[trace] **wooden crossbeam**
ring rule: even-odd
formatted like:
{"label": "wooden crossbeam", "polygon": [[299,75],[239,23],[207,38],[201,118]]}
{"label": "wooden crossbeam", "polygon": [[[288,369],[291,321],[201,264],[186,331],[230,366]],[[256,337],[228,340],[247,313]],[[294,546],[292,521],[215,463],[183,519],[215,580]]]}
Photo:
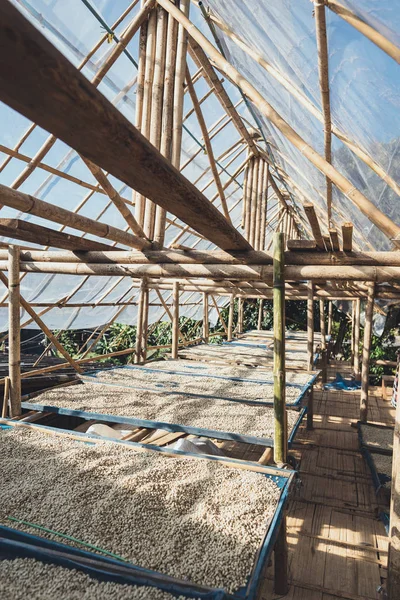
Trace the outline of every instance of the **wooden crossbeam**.
{"label": "wooden crossbeam", "polygon": [[0,218],[0,235],[11,238],[47,246],[59,248],[74,251],[104,251],[111,250],[113,247],[109,245],[79,237],[74,235],[61,232],[23,220],[17,219],[10,219]]}
{"label": "wooden crossbeam", "polygon": [[174,214],[218,246],[226,250],[249,250],[250,245],[197,188],[181,175],[107,99],[11,4],[7,2],[0,5],[0,96],[1,100],[57,137],[87,158],[157,204]]}

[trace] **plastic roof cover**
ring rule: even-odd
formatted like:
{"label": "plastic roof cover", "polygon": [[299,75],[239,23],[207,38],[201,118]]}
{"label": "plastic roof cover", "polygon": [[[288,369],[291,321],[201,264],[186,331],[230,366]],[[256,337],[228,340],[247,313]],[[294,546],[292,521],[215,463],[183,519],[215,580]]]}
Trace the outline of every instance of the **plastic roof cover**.
{"label": "plastic roof cover", "polygon": [[[395,179],[399,179],[400,159],[400,80],[396,62],[334,13],[326,8],[332,122],[381,166]],[[308,0],[209,0],[204,4],[249,46],[260,53],[317,107],[321,110],[313,4]],[[137,298],[137,291],[126,277],[115,287],[116,279],[92,276],[86,279],[76,276],[29,274],[22,278],[21,293],[28,301],[44,304],[63,300],[79,287],[71,302],[91,304],[81,308],[53,308],[41,317],[50,328],[70,328],[93,327],[109,321],[120,310],[117,321],[134,324],[136,317],[136,307],[93,306],[102,299],[108,303]],[[106,24],[109,28],[130,4],[129,0],[13,0],[21,11],[77,66],[104,34]],[[227,59],[264,95],[266,99],[314,149],[323,155],[323,125],[279,83],[216,26],[217,34]],[[127,224],[106,196],[84,187],[73,181],[53,175],[37,167],[18,189],[34,196],[124,229]],[[285,181],[294,198],[311,199],[325,213],[325,178],[275,127],[255,112],[257,124],[261,127],[274,161],[291,177]],[[332,142],[333,164],[361,191],[395,222],[400,223],[396,193],[333,135]],[[136,35],[98,88],[134,123],[138,40]],[[181,165],[196,153],[195,158],[182,172],[211,198],[217,193],[209,169],[208,160],[201,147],[201,132],[193,114],[185,121]],[[19,141],[31,124],[26,119],[0,103],[0,143],[7,148],[17,148],[20,154],[33,158],[49,134],[37,126],[19,147]],[[333,186],[333,218],[338,224],[351,219],[356,227],[355,239],[362,249],[391,249],[391,242]],[[345,0],[344,4],[394,42],[400,43],[400,2],[365,0],[354,2]],[[58,140],[41,161],[93,186],[97,183],[74,151]],[[11,186],[26,166],[26,162],[8,156],[0,147],[0,183]],[[243,172],[226,191],[233,223],[240,227]],[[216,158],[240,139],[236,129],[230,124],[212,140]],[[220,174],[223,183],[246,158],[243,144],[219,162],[226,170]],[[202,104],[207,126],[223,122],[224,112],[213,95]],[[91,79],[113,47],[104,42],[81,72]],[[181,315],[201,317],[200,294],[192,294],[187,306],[182,306]],[[178,243],[205,249],[214,246],[190,233],[183,233]],[[21,215],[6,207],[1,210],[1,217],[19,217],[50,227],[61,227],[30,215]],[[198,8],[192,4],[190,18],[211,40],[211,33]],[[132,190],[114,178],[109,179],[125,199],[132,199]],[[182,230],[171,223],[166,231],[166,245],[170,244]],[[239,91],[225,80],[225,86],[234,104],[242,100]],[[138,10],[140,2],[114,31],[119,35]],[[149,312],[149,323],[159,318],[164,310],[154,305]],[[243,100],[237,110],[251,123],[255,124]],[[195,88],[199,98],[209,90],[203,80],[198,81]],[[6,329],[7,310],[0,310],[0,329]],[[186,94],[184,114],[192,107]],[[216,309],[210,309],[210,319],[216,320]],[[65,228],[67,232],[82,235],[73,229]],[[197,70],[188,59],[192,74]],[[170,292],[163,295],[169,303]]]}

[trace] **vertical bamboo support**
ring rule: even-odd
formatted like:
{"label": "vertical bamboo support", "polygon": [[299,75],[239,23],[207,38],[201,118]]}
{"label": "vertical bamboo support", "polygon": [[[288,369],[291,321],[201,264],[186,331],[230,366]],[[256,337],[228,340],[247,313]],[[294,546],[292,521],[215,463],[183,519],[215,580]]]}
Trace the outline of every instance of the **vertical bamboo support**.
{"label": "vertical bamboo support", "polygon": [[357,298],[355,302],[355,311],[354,334],[354,375],[357,380],[360,376],[360,354],[359,350],[360,336],[360,321],[361,303],[361,299]]}
{"label": "vertical bamboo support", "polygon": [[257,189],[257,203],[255,219],[255,233],[254,246],[256,250],[260,250],[261,226],[262,213],[263,195],[264,174],[265,164],[264,160],[260,160],[259,163],[258,186]]}
{"label": "vertical bamboo support", "polygon": [[[155,8],[150,14],[146,29],[146,43],[144,51],[143,98],[141,104],[141,124],[140,129],[142,134],[148,139],[150,135],[152,90],[154,73],[154,65],[156,42],[156,36],[157,14]],[[146,198],[138,193],[136,199],[135,216],[138,223],[143,229],[144,225],[146,206]],[[141,75],[140,69],[138,75]]]}
{"label": "vertical bamboo support", "polygon": [[172,333],[172,341],[171,358],[176,359],[178,358],[179,329],[179,284],[176,280],[173,283],[173,310]]}
{"label": "vertical bamboo support", "polygon": [[[177,50],[178,23],[172,16],[168,14],[165,67],[164,90],[162,128],[160,151],[167,159],[172,160],[172,141],[175,85],[175,73]],[[166,220],[166,210],[158,205],[156,211],[154,240],[157,246],[161,248],[164,243]],[[180,93],[183,97],[183,88]],[[173,166],[179,167],[179,163]]]}
{"label": "vertical bamboo support", "polygon": [[320,311],[320,321],[321,343],[321,352],[322,374],[322,382],[326,383],[327,379],[327,357],[326,336],[325,313],[325,303],[322,299],[319,301]]}
{"label": "vertical bamboo support", "polygon": [[[136,102],[135,125],[140,131],[142,128],[143,110],[145,79],[146,51],[148,22],[146,22],[141,26],[139,40],[139,53],[138,66],[137,85]],[[135,217],[139,225],[143,226],[144,216],[143,212],[144,210],[144,197],[135,191],[133,193],[133,199],[135,203]],[[142,1],[142,7],[143,5],[143,0]]]}
{"label": "vertical bamboo support", "polygon": [[368,413],[368,401],[369,379],[369,362],[371,347],[373,310],[374,306],[374,298],[375,286],[373,282],[368,285],[368,291],[367,302],[365,312],[364,337],[363,342],[362,364],[361,381],[360,414],[360,421],[367,421]]}
{"label": "vertical bamboo support", "polygon": [[355,347],[355,316],[356,308],[355,304],[356,302],[354,299],[352,302],[352,306],[351,327],[351,364],[354,369],[355,351],[354,353]]}
{"label": "vertical bamboo support", "polygon": [[21,414],[21,387],[20,352],[20,250],[19,246],[10,245],[8,250],[9,292],[9,358],[10,400],[10,416],[14,417]]}
{"label": "vertical bamboo support", "polygon": [[250,227],[252,207],[252,201],[253,179],[253,173],[255,160],[253,156],[249,161],[247,169],[248,172],[247,177],[247,186],[245,192],[245,211],[244,220],[245,236],[248,241],[250,241]]}
{"label": "vertical bamboo support", "polygon": [[257,157],[254,160],[253,174],[251,203],[250,214],[250,236],[249,241],[252,247],[254,247],[255,241],[256,216],[257,212],[258,198],[258,187],[259,171],[260,161]]}
{"label": "vertical bamboo support", "polygon": [[387,594],[389,600],[397,600],[400,596],[400,387],[398,387],[397,400],[393,446],[392,478],[391,487],[390,524],[389,529],[389,550],[388,559]]}
{"label": "vertical bamboo support", "polygon": [[285,399],[285,304],[284,269],[284,239],[282,233],[274,233],[273,260],[273,294],[274,332],[274,421],[275,425],[274,442],[274,460],[276,464],[283,464],[287,462],[287,419]]}
{"label": "vertical bamboo support", "polygon": [[208,345],[209,339],[209,297],[207,293],[203,291],[203,336],[204,340]]}
{"label": "vertical bamboo support", "polygon": [[330,336],[332,335],[332,330],[333,310],[333,302],[330,300],[328,304],[328,320],[327,335]]}
{"label": "vertical bamboo support", "polygon": [[241,298],[238,298],[238,325],[237,330],[238,334],[242,334],[243,332],[243,298],[239,297]]}
{"label": "vertical bamboo support", "polygon": [[307,285],[308,290],[307,309],[307,371],[313,371],[314,355],[314,300],[313,302],[314,294],[314,286],[311,280]]}
{"label": "vertical bamboo support", "polygon": [[267,163],[265,165],[264,172],[263,191],[262,208],[261,213],[262,211],[261,235],[260,244],[260,249],[263,250],[265,249],[266,227],[267,214],[268,196],[269,172],[269,167]]}
{"label": "vertical bamboo support", "polygon": [[148,333],[148,322],[149,300],[149,288],[147,284],[144,295],[143,319],[142,335],[141,348],[142,351],[141,360],[144,364],[147,358]]}
{"label": "vertical bamboo support", "polygon": [[241,223],[241,228],[246,230],[246,208],[248,199],[249,177],[249,171],[251,162],[249,149],[247,149],[246,158],[247,161],[244,173],[243,188],[242,212]]}
{"label": "vertical bamboo support", "polygon": [[228,322],[228,326],[227,341],[232,341],[233,324],[234,308],[234,297],[233,293],[230,297],[229,309]]}
{"label": "vertical bamboo support", "polygon": [[288,549],[286,531],[286,517],[284,515],[274,548],[274,591],[276,595],[282,596],[286,596],[289,590],[288,577]]}
{"label": "vertical bamboo support", "polygon": [[[172,164],[179,169],[181,154],[182,130],[183,108],[184,94],[183,94],[186,69],[187,34],[183,26],[180,23],[178,27],[177,52],[176,59],[175,82],[173,116],[172,151]],[[180,0],[179,7],[182,13],[187,17],[189,16],[190,0]]]}
{"label": "vertical bamboo support", "polygon": [[142,356],[142,349],[143,335],[145,316],[147,284],[146,280],[144,277],[141,282],[138,302],[137,323],[136,337],[135,350],[134,362],[137,364],[141,362]]}
{"label": "vertical bamboo support", "polygon": [[261,298],[259,299],[258,316],[258,323],[257,328],[259,331],[262,330],[263,314],[263,299]]}
{"label": "vertical bamboo support", "polygon": [[[151,93],[151,100],[149,132],[149,140],[156,148],[160,149],[162,124],[164,82],[166,46],[167,22],[167,13],[162,7],[158,6],[155,10],[156,16],[156,30],[154,55],[153,78]],[[151,200],[147,199],[146,204],[144,224],[144,233],[151,241],[154,237],[156,206]]]}

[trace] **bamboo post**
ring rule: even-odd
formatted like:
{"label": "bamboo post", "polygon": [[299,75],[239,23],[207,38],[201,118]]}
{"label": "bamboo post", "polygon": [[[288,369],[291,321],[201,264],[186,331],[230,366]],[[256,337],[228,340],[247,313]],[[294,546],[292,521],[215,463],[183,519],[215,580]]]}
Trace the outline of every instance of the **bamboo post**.
{"label": "bamboo post", "polygon": [[243,307],[244,301],[242,297],[238,297],[238,320],[237,333],[242,335],[243,331]]}
{"label": "bamboo post", "polygon": [[232,341],[233,320],[234,310],[234,294],[231,294],[230,299],[229,307],[228,324],[228,329],[227,340],[228,342]]}
{"label": "bamboo post", "polygon": [[319,303],[320,309],[320,321],[321,343],[321,352],[322,374],[322,381],[324,384],[327,380],[327,358],[326,337],[325,314],[325,303],[323,299],[320,299]]}
{"label": "bamboo post", "polygon": [[178,359],[179,330],[179,284],[176,280],[173,283],[173,311],[172,334],[172,340],[171,359]]}
{"label": "bamboo post", "polygon": [[309,281],[307,286],[308,290],[307,307],[307,371],[313,371],[314,355],[314,304],[313,300],[314,294],[314,287],[313,282]]}
{"label": "bamboo post", "polygon": [[353,300],[351,304],[352,305],[351,324],[351,364],[354,369],[355,351],[354,353],[355,347],[355,309],[356,311],[355,304],[355,300]]}
{"label": "bamboo post", "polygon": [[209,343],[209,298],[208,293],[204,292],[203,293],[203,336],[205,343]]}
{"label": "bamboo post", "polygon": [[389,533],[389,547],[387,577],[387,594],[389,600],[395,600],[400,597],[400,392],[398,387],[397,396],[397,403],[395,419],[395,424],[393,444],[393,455],[392,470],[391,493],[390,520]]}
{"label": "bamboo post", "polygon": [[361,299],[357,298],[355,301],[355,310],[354,333],[354,375],[356,379],[360,379],[360,355],[359,351],[360,333],[360,321],[361,303]]}
{"label": "bamboo post", "polygon": [[332,335],[332,331],[333,311],[333,304],[331,300],[330,300],[328,304],[328,320],[327,335],[330,336]]}
{"label": "bamboo post", "polygon": [[141,346],[141,362],[145,363],[147,356],[148,332],[148,321],[149,299],[149,287],[147,284],[144,295],[143,319],[142,335]]}
{"label": "bamboo post", "polygon": [[140,289],[138,306],[137,319],[136,341],[135,346],[135,352],[134,361],[136,364],[140,363],[142,355],[142,346],[143,330],[144,320],[145,302],[145,298],[147,287],[147,283],[144,277],[141,282]]}
{"label": "bamboo post", "polygon": [[286,517],[284,515],[280,528],[274,549],[274,593],[280,596],[286,596],[289,590],[288,577],[288,549],[286,531]]}
{"label": "bamboo post", "polygon": [[7,375],[4,380],[4,391],[3,400],[2,411],[1,416],[3,419],[7,417],[7,413],[9,401],[10,380],[10,379]]}
{"label": "bamboo post", "polygon": [[20,250],[19,246],[10,245],[8,251],[8,263],[9,277],[8,281],[9,295],[9,368],[10,392],[10,416],[14,417],[21,414],[21,378],[20,355],[20,273],[19,265],[20,259]]}
{"label": "bamboo post", "polygon": [[273,291],[274,325],[274,419],[275,423],[274,444],[274,462],[279,465],[287,462],[287,419],[285,399],[285,302],[284,257],[284,233],[274,233],[273,264]]}
{"label": "bamboo post", "polygon": [[365,312],[364,337],[363,344],[362,362],[361,383],[360,412],[360,421],[367,421],[368,413],[368,401],[369,379],[369,365],[372,336],[372,325],[374,302],[375,285],[371,282],[368,286],[368,291],[367,302]]}
{"label": "bamboo post", "polygon": [[259,299],[258,316],[258,323],[257,328],[259,331],[262,330],[263,314],[263,299],[261,298]]}

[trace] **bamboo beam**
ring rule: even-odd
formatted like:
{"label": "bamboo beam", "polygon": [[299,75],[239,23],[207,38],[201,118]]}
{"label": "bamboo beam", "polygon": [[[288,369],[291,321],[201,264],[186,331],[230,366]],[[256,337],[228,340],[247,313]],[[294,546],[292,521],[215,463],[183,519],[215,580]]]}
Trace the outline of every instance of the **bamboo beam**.
{"label": "bamboo beam", "polygon": [[82,231],[126,245],[136,248],[140,250],[149,246],[148,242],[129,233],[123,231],[112,226],[78,214],[31,196],[4,186],[0,184],[0,202],[5,205],[20,211],[62,224],[67,224],[69,226]]}
{"label": "bamboo beam", "polygon": [[332,248],[333,251],[336,252],[340,251],[339,240],[337,230],[333,228],[330,228],[329,231],[330,240]]}
{"label": "bamboo beam", "polygon": [[353,228],[353,224],[351,223],[343,223],[342,228],[343,252],[352,252],[352,244]]}
{"label": "bamboo beam", "polygon": [[343,19],[351,25],[376,45],[387,54],[400,64],[400,48],[366,22],[352,11],[344,6],[336,0],[325,0],[325,5]]}
{"label": "bamboo beam", "polygon": [[172,340],[171,359],[178,359],[179,330],[179,295],[180,291],[178,282],[174,281],[173,286],[173,310],[172,333]]}
{"label": "bamboo beam", "polygon": [[[166,159],[162,157],[133,125],[99,92],[69,62],[37,29],[26,20],[16,8],[7,3],[0,6],[0,40],[4,59],[0,61],[0,91],[1,99],[28,118],[35,121],[90,160],[145,196],[173,213],[217,245],[227,250],[248,249],[249,245],[244,239],[191,183],[176,171]],[[74,127],[70,126],[71,114],[73,118]]]}
{"label": "bamboo beam", "polygon": [[0,218],[0,235],[11,238],[38,244],[75,251],[87,252],[88,251],[105,251],[112,250],[112,246],[83,238],[62,232],[26,221],[19,219],[10,219]]}
{"label": "bamboo beam", "polygon": [[357,380],[360,378],[360,353],[359,349],[360,335],[360,323],[361,301],[359,297],[355,301],[354,329],[354,375]]}
{"label": "bamboo beam", "polygon": [[273,269],[273,287],[274,339],[274,439],[274,461],[279,467],[287,462],[287,420],[285,396],[285,310],[284,283],[284,235],[281,233],[274,233],[274,239],[273,254],[274,258]]}
{"label": "bamboo beam", "polygon": [[360,410],[360,421],[367,421],[368,417],[368,401],[369,379],[369,364],[371,348],[372,326],[375,287],[373,283],[368,284],[368,294],[365,312],[364,334],[362,360],[361,383]]}
{"label": "bamboo beam", "polygon": [[280,116],[257,90],[226,60],[197,28],[168,0],[158,0],[159,3],[183,25],[191,37],[190,43],[194,40],[212,59],[214,63],[222,73],[231,79],[253,103],[257,109],[277,127],[281,132],[309,161],[335,184],[356,207],[390,239],[400,244],[400,227],[383,213],[342,175],[297,134],[293,128]]}
{"label": "bamboo beam", "polygon": [[20,282],[19,259],[19,246],[9,246],[9,278],[8,282],[9,296],[9,374],[10,390],[9,394],[10,406],[10,416],[15,417],[21,414],[21,376],[20,353]]}
{"label": "bamboo beam", "polygon": [[208,159],[220,200],[223,213],[228,222],[232,224],[232,223],[223,188],[219,175],[214,156],[212,145],[208,133],[206,124],[204,118],[190,74],[189,69],[186,67],[186,83],[196,116],[202,135]]}
{"label": "bamboo beam", "polygon": [[319,250],[324,250],[325,246],[322,235],[318,219],[315,210],[314,205],[310,204],[303,205],[304,211],[310,224],[315,241]]}

